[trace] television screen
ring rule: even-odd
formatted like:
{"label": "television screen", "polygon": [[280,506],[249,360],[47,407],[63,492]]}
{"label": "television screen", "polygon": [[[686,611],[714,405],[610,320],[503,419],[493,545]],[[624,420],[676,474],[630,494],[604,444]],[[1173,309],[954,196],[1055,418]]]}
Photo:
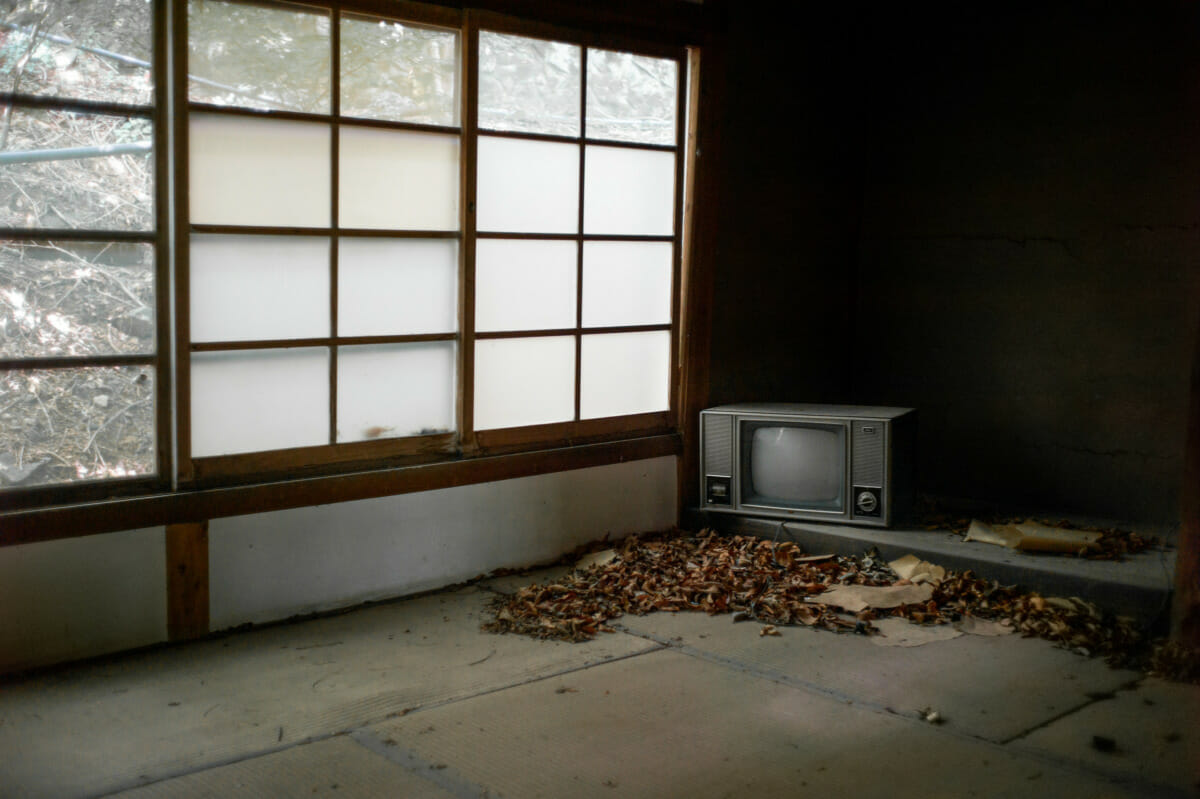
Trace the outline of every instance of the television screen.
{"label": "television screen", "polygon": [[846,429],[840,425],[743,421],[741,440],[742,473],[741,500],[748,504],[777,505],[798,508],[838,511],[844,510],[845,481]]}

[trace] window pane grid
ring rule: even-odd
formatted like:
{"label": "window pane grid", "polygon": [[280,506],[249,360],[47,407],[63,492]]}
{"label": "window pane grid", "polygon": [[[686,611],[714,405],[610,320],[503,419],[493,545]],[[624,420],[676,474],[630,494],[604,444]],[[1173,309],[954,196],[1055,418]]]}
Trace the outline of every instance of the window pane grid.
{"label": "window pane grid", "polygon": [[[270,168],[261,184],[284,177],[309,180],[308,187],[283,185],[270,197],[251,202],[246,213],[228,213],[223,200],[218,211],[205,215],[205,204],[196,205],[197,177],[191,177],[192,211],[188,226],[191,235],[284,236],[326,249],[325,283],[312,285],[324,298],[324,306],[299,313],[297,336],[222,336],[217,329],[199,338],[195,314],[191,331],[183,331],[194,360],[224,354],[255,358],[307,351],[324,353],[326,422],[322,437],[326,444],[403,436],[442,434],[447,427],[444,415],[435,414],[422,423],[367,424],[365,414],[381,414],[359,394],[365,375],[386,376],[380,367],[404,363],[407,368],[430,369],[455,350],[459,336],[455,317],[429,316],[456,294],[458,242],[462,239],[454,193],[439,209],[428,202],[397,206],[396,198],[429,196],[428,190],[410,188],[413,181],[458,188],[457,77],[445,73],[446,63],[456,69],[459,31],[414,25],[355,14],[333,15],[323,10],[310,19],[292,19],[280,6],[258,13],[268,24],[308,28],[307,52],[297,56],[321,74],[316,85],[305,81],[302,67],[254,75],[271,93],[295,99],[288,108],[229,95],[213,99],[191,83],[190,119],[209,118],[273,129],[264,141],[269,149],[281,131],[324,130],[303,166]],[[417,40],[423,53],[437,55],[440,63],[421,78],[436,89],[450,87],[450,102],[435,106],[451,113],[410,111],[401,83],[360,79],[364,73],[395,68],[384,50],[403,46],[403,40]],[[397,269],[411,276],[422,272],[443,282],[425,284],[443,299],[424,304],[398,292]],[[311,446],[311,433],[297,430],[271,440],[273,449]],[[411,256],[431,247],[443,254],[440,261],[417,267]],[[201,444],[193,456],[220,458],[224,449]],[[306,196],[316,201],[290,212],[287,207]],[[409,306],[390,320],[384,314],[407,301]],[[416,352],[439,352],[435,360],[412,358]],[[201,168],[200,197],[212,171]],[[255,160],[278,157],[271,149],[255,154]],[[229,180],[220,195],[237,195]],[[382,195],[404,184],[408,193]],[[214,0],[191,0],[194,9]],[[201,388],[193,386],[190,399],[195,401]],[[405,392],[400,383],[385,390]],[[221,147],[220,157],[228,157],[229,147]],[[387,288],[371,291],[378,280]],[[305,179],[303,170],[318,170]],[[443,410],[453,412],[452,400]]]}
{"label": "window pane grid", "polygon": [[[153,5],[97,0],[84,5],[53,3],[7,25],[4,73],[0,82],[0,103],[6,108],[0,138],[0,166],[6,185],[0,195],[0,365],[0,491],[22,493],[55,501],[159,485],[165,467],[165,383],[160,381],[159,324],[167,264],[164,229],[165,195],[158,177],[165,155],[164,114],[155,103],[166,30]],[[118,4],[123,12],[120,30],[108,24]]]}
{"label": "window pane grid", "polygon": [[[575,145],[575,194],[573,231],[543,227],[507,227],[488,214],[487,202],[502,204],[481,190],[477,238],[482,248],[484,241],[570,241],[576,246],[574,327],[559,327],[484,325],[484,306],[476,305],[474,340],[488,343],[568,336],[574,342],[574,420],[668,409],[677,302],[674,296],[679,246],[677,177],[680,145],[675,123],[681,104],[677,82],[658,99],[659,115],[669,121],[670,136],[629,137],[613,132],[621,114],[608,113],[610,125],[597,127],[601,135],[589,137],[589,110],[596,102],[588,88],[591,56],[599,51],[610,57],[623,55],[583,47],[579,58],[577,135],[565,135],[552,129],[561,122],[559,118],[525,127],[491,124],[481,110],[479,138],[483,143],[506,140],[516,142]],[[625,214],[593,217],[591,208],[625,209],[618,187],[626,185],[649,167],[657,174],[654,201]],[[659,247],[651,263],[639,256],[631,267],[609,257],[608,263],[589,264],[589,249]],[[606,374],[623,381],[639,396],[623,404],[618,397],[597,395]],[[476,263],[476,302],[484,302],[496,289],[488,284],[489,275],[480,261]],[[482,413],[476,399],[476,426],[486,430],[490,425],[486,394]],[[652,362],[646,362],[639,345],[642,336],[654,336]],[[643,361],[643,366],[631,370],[614,367],[613,358]],[[607,190],[593,191],[593,187],[615,169],[620,173]],[[676,75],[681,71],[679,61],[657,59]],[[552,424],[558,419],[521,420],[530,427]],[[589,154],[600,160],[596,175],[589,175]],[[662,389],[635,388],[636,383],[648,380]],[[503,203],[507,211],[519,202],[505,195]],[[626,342],[625,346],[599,346],[600,341]],[[503,185],[514,183],[515,175],[496,182]],[[648,269],[654,274],[651,284],[642,275]],[[489,364],[476,362],[477,374]],[[518,217],[511,217],[519,225],[529,225]],[[481,164],[486,163],[486,151],[480,155]]]}

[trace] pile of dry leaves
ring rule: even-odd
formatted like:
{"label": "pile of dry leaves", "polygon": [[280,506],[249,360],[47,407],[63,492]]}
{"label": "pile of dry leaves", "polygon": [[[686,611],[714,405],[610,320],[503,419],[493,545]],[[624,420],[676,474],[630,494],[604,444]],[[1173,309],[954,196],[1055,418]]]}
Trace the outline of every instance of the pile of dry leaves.
{"label": "pile of dry leaves", "polygon": [[[493,618],[482,629],[573,641],[592,639],[598,632],[612,632],[606,623],[625,614],[640,615],[656,611],[702,611],[711,615],[733,613],[735,620],[752,619],[770,625],[797,625],[869,634],[875,631],[871,621],[882,616],[899,616],[919,624],[949,624],[970,617],[998,622],[1023,634],[1048,639],[1086,654],[1102,656],[1114,664],[1124,664],[1139,653],[1143,635],[1131,621],[1100,612],[1095,606],[1078,599],[1046,598],[976,577],[970,571],[959,573],[939,570],[936,578],[903,579],[873,553],[860,557],[808,556],[794,543],[739,536],[723,537],[707,529],[696,536],[684,532],[628,537],[614,546],[611,558],[574,571],[551,584],[528,586],[492,601]],[[873,605],[850,615],[821,594],[848,586],[889,587],[910,586],[917,580],[929,582],[926,599],[883,610]]]}

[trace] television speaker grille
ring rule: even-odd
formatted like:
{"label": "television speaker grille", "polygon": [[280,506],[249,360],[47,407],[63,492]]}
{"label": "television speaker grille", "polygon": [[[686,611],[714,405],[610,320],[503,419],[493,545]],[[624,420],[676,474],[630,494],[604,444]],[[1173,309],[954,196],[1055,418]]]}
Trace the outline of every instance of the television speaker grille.
{"label": "television speaker grille", "polygon": [[706,475],[732,477],[732,446],[733,416],[710,414],[702,417],[702,438],[704,442],[704,471]]}
{"label": "television speaker grille", "polygon": [[885,435],[883,423],[875,421],[855,421],[852,430],[852,478],[854,486],[882,487],[884,475],[884,443]]}

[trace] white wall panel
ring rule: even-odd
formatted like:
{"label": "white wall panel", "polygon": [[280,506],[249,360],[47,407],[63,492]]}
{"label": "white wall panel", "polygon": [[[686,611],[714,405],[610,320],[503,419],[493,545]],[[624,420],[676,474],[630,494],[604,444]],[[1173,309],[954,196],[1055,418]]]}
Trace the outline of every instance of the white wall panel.
{"label": "white wall panel", "polygon": [[263,622],[437,588],[504,567],[518,567],[546,562],[583,543],[609,535],[614,538],[637,532],[669,528],[675,523],[676,457],[667,457],[375,499],[214,520],[209,527],[211,620],[214,631],[249,622]]}
{"label": "white wall panel", "polygon": [[166,640],[166,605],[165,530],[159,527],[0,548],[0,673],[103,654]]}

